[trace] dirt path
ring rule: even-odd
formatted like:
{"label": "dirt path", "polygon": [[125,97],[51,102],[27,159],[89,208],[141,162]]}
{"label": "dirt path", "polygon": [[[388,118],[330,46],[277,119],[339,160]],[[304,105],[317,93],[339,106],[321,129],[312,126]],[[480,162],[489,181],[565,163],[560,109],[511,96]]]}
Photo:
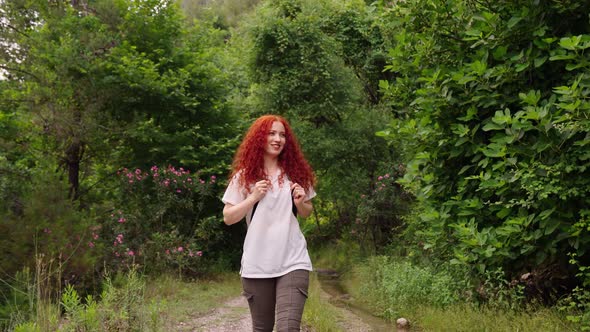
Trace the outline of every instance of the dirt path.
{"label": "dirt path", "polygon": [[189,321],[177,323],[177,331],[201,331],[230,332],[251,331],[252,329],[251,321],[247,301],[241,296],[239,296],[223,303],[213,310],[204,315],[190,319]]}
{"label": "dirt path", "polygon": [[[184,322],[179,322],[175,327],[175,331],[190,331],[195,332],[199,331],[216,332],[243,332],[252,331],[251,320],[247,302],[242,296],[231,299],[221,304],[216,308],[204,315],[193,317]],[[341,307],[334,307],[341,314],[338,323],[342,331],[366,332],[374,330],[359,317],[349,310]],[[321,289],[320,297],[323,301],[328,302],[332,301],[332,296]],[[303,327],[301,331],[308,332],[324,332],[322,331],[316,331],[309,327]]]}

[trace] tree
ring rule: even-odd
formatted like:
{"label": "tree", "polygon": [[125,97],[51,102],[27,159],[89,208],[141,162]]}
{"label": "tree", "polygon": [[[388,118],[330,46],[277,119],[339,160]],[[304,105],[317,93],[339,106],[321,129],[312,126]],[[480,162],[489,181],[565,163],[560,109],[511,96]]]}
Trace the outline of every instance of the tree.
{"label": "tree", "polygon": [[92,162],[101,161],[112,171],[121,166],[113,165],[140,166],[163,162],[180,163],[190,167],[203,167],[212,172],[224,170],[228,162],[225,156],[232,147],[232,125],[235,118],[224,106],[224,76],[215,61],[216,45],[220,47],[221,35],[208,24],[197,25],[189,31],[174,1],[143,1],[101,0],[91,3],[83,1],[74,2],[15,1],[1,4],[8,17],[2,33],[7,44],[17,45],[14,52],[5,52],[2,67],[8,71],[13,94],[34,114],[39,126],[43,127],[48,143],[52,146],[61,167],[67,171],[70,184],[70,198],[77,199],[80,193],[80,174],[91,174]]}

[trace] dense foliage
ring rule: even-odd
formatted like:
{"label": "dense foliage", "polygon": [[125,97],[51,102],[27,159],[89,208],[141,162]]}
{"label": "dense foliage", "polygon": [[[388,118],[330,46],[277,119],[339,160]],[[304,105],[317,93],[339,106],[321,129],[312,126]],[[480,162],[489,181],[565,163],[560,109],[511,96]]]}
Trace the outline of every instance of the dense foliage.
{"label": "dense foliage", "polygon": [[[0,58],[3,78],[0,82],[0,176],[2,251],[8,253],[0,261],[3,273],[1,291],[6,294],[1,312],[4,323],[14,321],[17,310],[2,310],[10,307],[10,287],[21,288],[31,281],[48,290],[22,298],[24,307],[55,296],[63,283],[73,284],[84,293],[100,287],[100,275],[103,270],[124,269],[137,263],[154,273],[171,270],[199,274],[215,265],[228,266],[234,262],[240,244],[231,237],[240,235],[244,229],[223,230],[219,215],[218,188],[213,179],[226,171],[236,144],[237,116],[227,106],[227,76],[221,68],[224,34],[206,22],[187,23],[175,1],[100,0],[91,2],[3,1],[0,6],[3,18],[0,31],[3,48]],[[10,282],[11,276],[25,268],[36,269],[37,278]],[[116,175],[126,167],[133,170],[135,186]],[[164,169],[159,180],[144,175],[154,164]],[[183,180],[193,183],[176,183]]]}
{"label": "dense foliage", "polygon": [[[344,239],[381,254],[408,256],[407,264],[381,257],[366,263],[379,269],[371,284],[377,301],[429,302],[436,307],[463,300],[491,301],[505,293],[552,303],[565,293],[570,296],[558,303],[585,327],[590,321],[583,313],[590,305],[590,253],[589,147],[590,41],[589,3],[565,0],[545,1],[402,1],[322,0],[232,1],[117,0],[73,1],[16,0],[0,2],[0,169],[0,249],[9,254],[0,259],[4,282],[0,288],[6,300],[0,308],[6,326],[29,319],[34,302],[59,297],[65,283],[77,286],[64,292],[70,318],[93,323],[80,315],[92,314],[93,301],[84,307],[75,294],[98,293],[100,272],[140,266],[150,274],[166,271],[193,276],[238,265],[245,225],[226,227],[221,223],[221,197],[230,163],[241,134],[254,118],[267,113],[283,114],[290,121],[319,180],[313,215],[301,224],[311,245]],[[48,291],[22,296],[30,281]],[[406,299],[392,288],[413,287]],[[472,286],[470,296],[462,296],[457,289]]]}
{"label": "dense foliage", "polygon": [[408,224],[411,239],[432,255],[475,267],[480,274],[500,267],[518,280],[521,275],[532,271],[529,295],[542,294],[547,301],[553,292],[560,292],[572,286],[576,268],[568,263],[570,254],[577,254],[579,264],[589,265],[588,245],[590,238],[588,222],[590,197],[588,100],[590,77],[586,50],[590,45],[588,3],[561,1],[548,2],[512,1],[508,2],[446,1],[425,1],[399,2],[395,7],[382,2],[382,21],[393,41],[387,70],[395,73],[396,79],[380,83],[397,118],[381,135],[387,137],[391,143],[404,149],[408,164],[403,183],[419,197],[419,212]]}

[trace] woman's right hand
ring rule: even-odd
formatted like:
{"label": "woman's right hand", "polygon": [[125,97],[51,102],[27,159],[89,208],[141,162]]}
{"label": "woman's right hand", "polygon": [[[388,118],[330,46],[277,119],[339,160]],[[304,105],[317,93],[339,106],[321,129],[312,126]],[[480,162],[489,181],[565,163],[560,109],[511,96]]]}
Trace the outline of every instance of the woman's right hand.
{"label": "woman's right hand", "polygon": [[254,202],[258,202],[259,201],[265,196],[267,192],[272,186],[271,182],[268,180],[261,180],[257,182],[256,182],[253,189],[249,196]]}

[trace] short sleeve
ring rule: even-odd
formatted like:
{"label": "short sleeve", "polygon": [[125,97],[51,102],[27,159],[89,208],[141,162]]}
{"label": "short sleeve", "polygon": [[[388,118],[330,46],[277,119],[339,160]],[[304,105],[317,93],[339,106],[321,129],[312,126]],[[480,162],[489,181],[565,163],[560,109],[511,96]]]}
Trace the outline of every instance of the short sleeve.
{"label": "short sleeve", "polygon": [[315,192],[313,187],[310,187],[307,191],[307,192],[305,200],[306,202],[310,200],[316,196],[316,192]]}
{"label": "short sleeve", "polygon": [[222,201],[223,203],[228,204],[236,205],[245,200],[246,199],[246,195],[243,189],[239,186],[238,179],[239,174],[236,174],[232,179],[229,184],[223,196]]}

